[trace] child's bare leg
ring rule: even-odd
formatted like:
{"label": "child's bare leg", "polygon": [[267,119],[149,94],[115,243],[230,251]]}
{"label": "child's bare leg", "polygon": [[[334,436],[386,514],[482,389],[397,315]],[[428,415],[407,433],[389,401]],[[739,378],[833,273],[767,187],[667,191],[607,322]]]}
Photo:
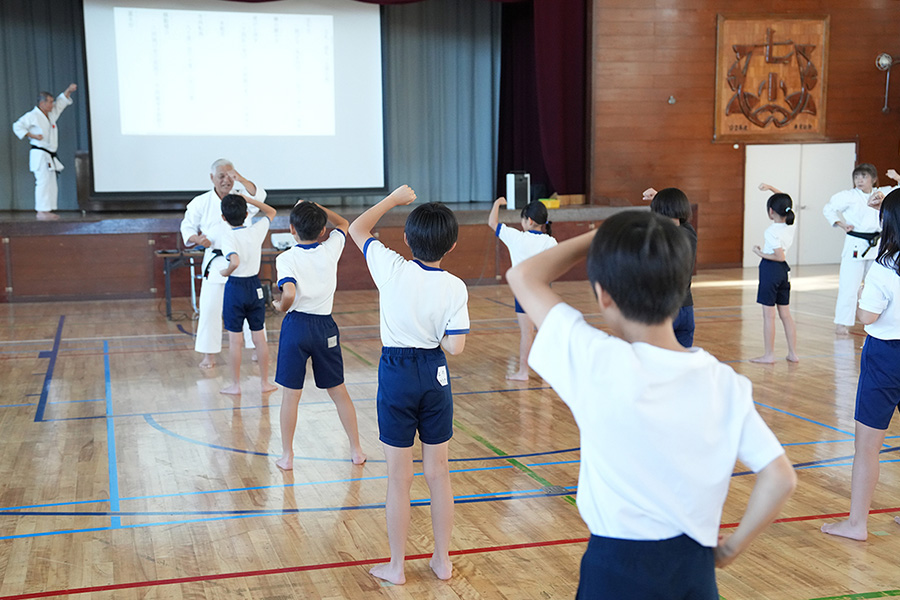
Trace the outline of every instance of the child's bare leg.
{"label": "child's bare leg", "polygon": [[867,519],[880,471],[879,453],[885,438],[886,430],[877,430],[856,421],[855,451],[851,479],[851,505],[849,518],[843,521],[822,524],[821,530],[829,534],[863,541],[867,540]]}
{"label": "child's bare leg", "polygon": [[269,351],[266,339],[265,330],[252,331],[252,338],[255,345],[258,358],[262,393],[266,393],[278,390],[277,386],[270,382],[268,378],[269,372]]}
{"label": "child's bare leg", "polygon": [[451,486],[449,470],[448,450],[449,442],[436,445],[423,444],[423,452],[424,474],[429,487],[431,499],[431,514],[434,539],[434,552],[429,564],[439,579],[446,580],[452,576],[452,566],[449,555],[449,547],[451,539],[454,510],[454,501]]}
{"label": "child's bare leg", "polygon": [[413,471],[412,448],[398,448],[384,444],[388,475],[388,485],[386,503],[386,514],[391,560],[388,564],[377,565],[369,571],[372,575],[398,585],[405,584],[405,551],[410,519],[410,489],[413,479]]}
{"label": "child's bare leg", "polygon": [[338,386],[327,389],[328,393],[335,405],[342,425],[347,435],[351,450],[351,461],[357,465],[363,464],[366,460],[367,456],[362,450],[359,439],[356,411],[345,385],[343,383]]}
{"label": "child's bare leg", "polygon": [[204,354],[201,362],[198,366],[203,369],[209,369],[213,368],[216,364],[215,355],[213,354]]}
{"label": "child's bare leg", "polygon": [[799,362],[799,358],[796,352],[796,327],[790,312],[789,305],[777,305],[777,311],[783,325],[787,342],[788,350],[787,360],[791,362]]}
{"label": "child's bare leg", "polygon": [[506,377],[508,380],[527,381],[529,378],[528,357],[535,338],[534,324],[526,313],[517,313],[517,316],[520,329],[520,351],[519,368],[517,372]]}
{"label": "child's bare leg", "polygon": [[760,363],[774,363],[775,359],[774,354],[775,323],[776,307],[763,305],[762,307],[763,317],[763,332],[765,352],[764,355],[750,359],[751,362]]}
{"label": "child's bare leg", "polygon": [[298,405],[302,393],[302,389],[293,389],[284,387],[283,392],[282,403],[280,411],[280,425],[283,451],[280,459],[276,461],[276,466],[281,469],[287,471],[292,470],[293,466],[293,442],[298,416]]}
{"label": "child's bare leg", "polygon": [[237,395],[241,395],[240,382],[240,367],[242,351],[241,332],[229,332],[229,353],[228,362],[233,380],[233,384],[221,390],[222,394]]}

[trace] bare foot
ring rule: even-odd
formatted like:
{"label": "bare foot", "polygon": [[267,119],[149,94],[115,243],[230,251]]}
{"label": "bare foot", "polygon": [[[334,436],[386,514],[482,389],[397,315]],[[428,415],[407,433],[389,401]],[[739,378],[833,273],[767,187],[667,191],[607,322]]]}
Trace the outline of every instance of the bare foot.
{"label": "bare foot", "polygon": [[293,455],[288,456],[283,456],[275,463],[278,468],[285,471],[291,471],[293,468]]}
{"label": "bare foot", "polygon": [[363,452],[361,448],[351,450],[351,458],[352,464],[357,465],[361,465],[365,463],[367,459],[367,455]]}
{"label": "bare foot", "polygon": [[45,211],[37,211],[36,214],[36,219],[44,221],[52,221],[59,220],[59,216],[51,212]]}
{"label": "bare foot", "polygon": [[522,381],[528,381],[529,377],[529,373],[527,371],[523,373],[520,371],[513,374],[505,376],[507,380]]}
{"label": "bare foot", "polygon": [[774,356],[770,354],[766,354],[759,357],[749,359],[751,360],[749,361],[755,363],[770,364],[774,364],[775,360]]}
{"label": "bare foot", "polygon": [[278,386],[266,380],[261,387],[262,393],[269,393],[277,390]]}
{"label": "bare foot", "polygon": [[439,579],[444,580],[449,580],[452,575],[452,564],[447,556],[440,559],[433,555],[429,563],[431,568]]}
{"label": "bare foot", "polygon": [[849,333],[849,329],[847,326],[838,324],[835,329],[835,333],[838,335],[848,335]]}
{"label": "bare foot", "polygon": [[403,563],[398,567],[393,566],[392,563],[387,563],[374,566],[368,572],[375,577],[385,580],[396,585],[403,585],[406,581]]}
{"label": "bare foot", "polygon": [[202,369],[210,369],[214,367],[216,363],[214,355],[210,354],[205,354],[203,360],[199,363],[198,367]]}
{"label": "bare foot", "polygon": [[851,525],[849,519],[832,523],[826,523],[821,526],[821,531],[827,534],[848,538],[860,541],[866,541],[868,533],[864,523],[861,527]]}
{"label": "bare foot", "polygon": [[239,384],[236,383],[220,390],[220,393],[228,395],[241,395],[241,390]]}
{"label": "bare foot", "polygon": [[799,362],[799,356],[794,353],[790,353],[786,358],[786,360],[790,362],[797,363]]}

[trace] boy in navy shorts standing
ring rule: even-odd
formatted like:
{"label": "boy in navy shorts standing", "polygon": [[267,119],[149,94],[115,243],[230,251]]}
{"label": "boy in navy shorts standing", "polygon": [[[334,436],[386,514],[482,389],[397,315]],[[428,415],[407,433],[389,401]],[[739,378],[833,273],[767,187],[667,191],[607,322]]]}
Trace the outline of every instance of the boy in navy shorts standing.
{"label": "boy in navy shorts standing", "polygon": [[[283,292],[281,299],[275,302],[275,308],[286,312],[281,328],[275,382],[284,388],[280,417],[283,453],[276,465],[283,470],[291,470],[293,466],[293,438],[296,427],[298,406],[304,384],[307,362],[311,358],[316,386],[326,390],[334,403],[350,444],[352,463],[361,465],[366,459],[359,442],[356,412],[345,385],[339,331],[331,315],[336,284],[337,266],[345,245],[348,221],[332,211],[313,202],[300,201],[293,207],[290,217],[290,230],[298,244],[276,257],[277,284]],[[335,227],[326,240],[319,244],[329,220]]]}
{"label": "boy in navy shorts standing", "polygon": [[[605,220],[598,230],[568,240],[512,268],[506,277],[521,305],[539,328],[528,363],[546,379],[570,408],[582,434],[577,508],[592,534],[581,567],[578,598],[620,599],[624,598],[718,600],[714,569],[731,563],[776,516],[796,486],[796,476],[779,443],[754,408],[750,381],[699,348],[685,349],[675,337],[671,321],[682,304],[691,273],[693,255],[691,244],[672,220],[653,213],[626,210]],[[548,284],[587,255],[588,276],[610,335],[588,325],[581,313],[563,302]],[[720,519],[736,458],[758,474],[741,522],[732,535],[719,540]]]}
{"label": "boy in navy shorts standing", "polygon": [[[229,333],[229,362],[233,377],[233,384],[221,390],[223,394],[240,395],[240,368],[242,348],[242,329],[245,318],[248,323],[253,341],[257,351],[262,394],[273,391],[278,388],[268,380],[269,353],[264,331],[265,315],[265,303],[263,291],[258,276],[261,261],[262,245],[266,237],[271,221],[276,215],[275,208],[248,196],[229,194],[222,199],[222,217],[232,227],[222,235],[222,251],[230,265],[220,271],[221,275],[228,278],[224,291],[223,310],[224,327]],[[247,216],[247,202],[260,210],[264,216],[248,227],[242,226]]]}
{"label": "boy in navy shorts standing", "polygon": [[449,553],[454,507],[449,473],[448,447],[452,432],[453,407],[448,366],[442,348],[453,355],[462,353],[469,328],[466,286],[460,279],[440,269],[441,259],[456,246],[458,223],[451,210],[439,202],[419,205],[408,216],[404,230],[405,240],[415,260],[408,261],[373,237],[371,231],[384,214],[394,207],[412,203],[417,197],[412,189],[404,185],[358,217],[349,228],[350,235],[362,251],[380,296],[380,330],[383,347],[378,374],[377,410],[379,430],[387,462],[388,482],[386,513],[391,563],[374,566],[370,571],[372,575],[399,585],[405,583],[404,563],[410,516],[410,489],[413,478],[413,446],[417,431],[422,444],[424,474],[430,491],[434,552],[429,564],[439,579],[449,579],[453,573]]}

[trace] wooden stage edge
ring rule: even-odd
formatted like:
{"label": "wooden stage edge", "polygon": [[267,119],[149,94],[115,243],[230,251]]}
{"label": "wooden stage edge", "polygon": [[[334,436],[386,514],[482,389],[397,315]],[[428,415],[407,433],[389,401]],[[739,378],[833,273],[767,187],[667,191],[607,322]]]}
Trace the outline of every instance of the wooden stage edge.
{"label": "wooden stage edge", "polygon": [[[0,283],[0,302],[163,298],[165,293],[163,261],[157,251],[182,249],[179,229],[183,211],[152,212],[84,213],[80,211],[60,211],[58,221],[37,221],[31,211],[0,211]],[[486,224],[491,203],[448,204],[455,212],[460,223],[459,244],[442,265],[471,285],[499,283],[509,265],[508,253]],[[554,238],[567,239],[594,227],[610,215],[631,208],[647,210],[646,206],[573,206],[550,210]],[[338,290],[374,288],[361,254],[355,247],[345,249],[338,270]],[[385,244],[409,256],[403,240],[403,224],[411,207],[401,207],[387,214],[375,232]],[[172,296],[190,295],[189,269],[172,272]],[[272,232],[289,231],[288,209],[280,208],[271,228]],[[501,221],[511,225],[519,224],[519,210],[501,210]],[[366,207],[334,208],[351,221]],[[263,265],[261,279],[275,280],[271,267]],[[566,279],[585,279],[582,267],[569,273]]]}

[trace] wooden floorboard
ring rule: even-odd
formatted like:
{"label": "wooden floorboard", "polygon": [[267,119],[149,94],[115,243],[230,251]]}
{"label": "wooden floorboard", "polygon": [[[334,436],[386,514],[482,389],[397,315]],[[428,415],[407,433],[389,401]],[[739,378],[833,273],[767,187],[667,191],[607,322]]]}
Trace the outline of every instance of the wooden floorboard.
{"label": "wooden floorboard", "polygon": [[[195,599],[370,598],[537,599],[574,597],[586,530],[574,505],[578,471],[578,431],[566,407],[539,377],[516,384],[503,378],[516,367],[519,334],[506,286],[470,287],[472,330],[464,354],[449,359],[455,398],[455,434],[450,446],[453,492],[457,499],[453,539],[455,575],[448,583],[435,579],[423,557],[409,560],[406,586],[385,586],[367,574],[369,566],[388,555],[384,518],[385,466],[376,427],[375,400],[379,354],[377,295],[374,291],[338,292],[334,312],[341,331],[348,388],[357,408],[362,443],[371,458],[365,466],[352,466],[347,442],[328,394],[308,386],[301,400],[294,472],[284,473],[273,465],[280,452],[279,393],[260,395],[257,367],[244,355],[244,395],[237,399],[217,393],[226,383],[226,368],[199,371],[190,335],[195,326],[188,299],[175,300],[175,321],[166,321],[160,300],[0,305],[0,598]],[[853,437],[853,408],[863,330],[839,339],[833,334],[832,313],[837,284],[837,266],[794,267],[791,307],[798,326],[800,364],[756,365],[747,361],[762,352],[761,310],[755,303],[756,270],[703,270],[694,280],[696,343],[752,379],[759,412],[785,445],[790,461],[798,466],[799,488],[780,517],[735,564],[717,573],[724,599],[809,599],[900,590],[895,564],[900,550],[900,464],[900,453],[885,452],[866,543],[825,536],[818,531],[826,516],[848,511]],[[430,553],[432,541],[424,478],[415,477],[408,554],[413,557]],[[739,520],[754,478],[738,465],[721,521],[725,532]],[[555,285],[560,294],[602,328],[590,290],[583,281]],[[280,316],[268,316],[272,355],[277,347]],[[900,446],[900,424],[889,428],[887,444]],[[776,344],[779,355],[787,353],[779,323]]]}

